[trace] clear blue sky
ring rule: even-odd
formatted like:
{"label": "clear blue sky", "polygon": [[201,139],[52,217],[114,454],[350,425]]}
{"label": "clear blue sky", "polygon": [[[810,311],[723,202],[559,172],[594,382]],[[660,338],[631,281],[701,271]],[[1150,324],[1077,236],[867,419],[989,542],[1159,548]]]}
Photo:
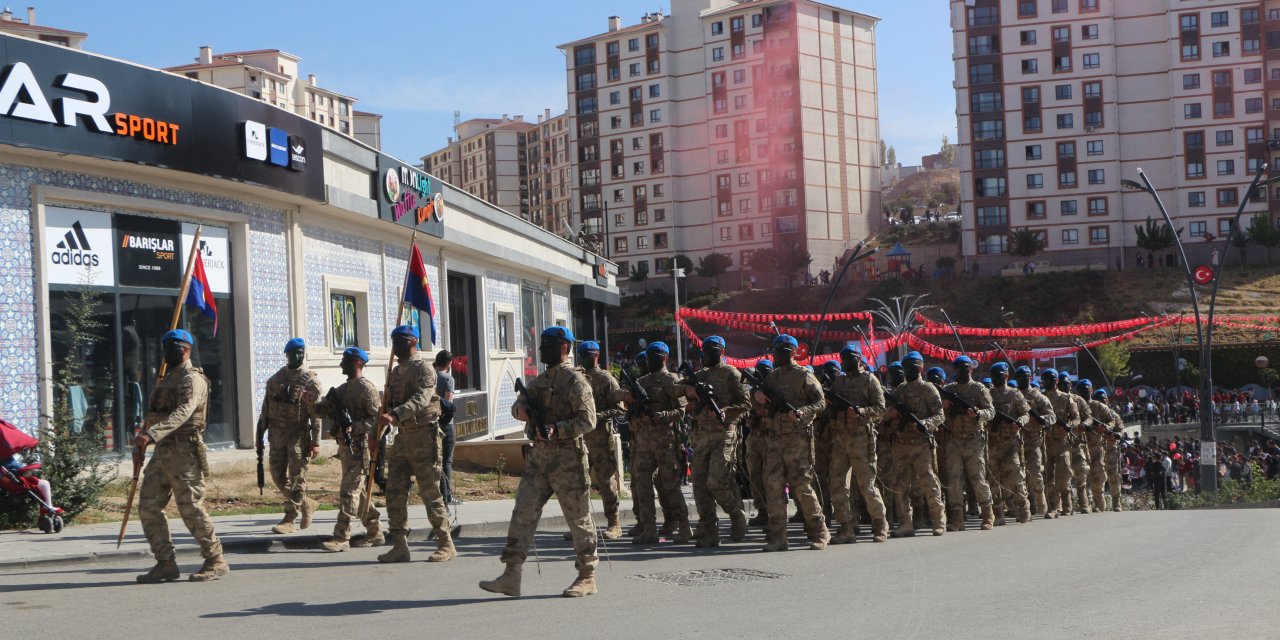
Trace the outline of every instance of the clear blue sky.
{"label": "clear blue sky", "polygon": [[[384,150],[409,161],[442,146],[451,129],[455,109],[465,118],[521,114],[531,121],[547,107],[555,114],[566,109],[564,59],[556,45],[607,30],[607,15],[622,15],[624,25],[635,24],[646,11],[669,10],[671,0],[555,0],[539,3],[516,0],[377,0],[373,2],[281,1],[160,2],[155,0],[102,2],[28,0],[37,6],[37,24],[88,32],[87,50],[159,68],[193,62],[201,45],[211,45],[215,52],[276,48],[301,56],[301,74],[316,73],[321,86],[358,98],[357,109],[383,113]],[[945,3],[921,0],[832,0],[832,4],[883,18],[878,28],[879,79],[882,135],[904,164],[918,164],[920,156],[936,151],[944,134],[956,140],[949,18]],[[11,6],[24,19],[26,2]]]}

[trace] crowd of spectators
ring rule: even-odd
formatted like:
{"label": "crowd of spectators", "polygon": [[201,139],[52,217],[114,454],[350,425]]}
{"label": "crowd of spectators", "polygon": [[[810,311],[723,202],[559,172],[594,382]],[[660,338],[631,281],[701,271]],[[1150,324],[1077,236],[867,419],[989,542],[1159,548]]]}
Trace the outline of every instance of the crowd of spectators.
{"label": "crowd of spectators", "polygon": [[[1151,492],[1154,507],[1158,509],[1166,508],[1168,493],[1173,492],[1200,492],[1201,442],[1197,439],[1185,440],[1177,436],[1159,442],[1153,435],[1145,442],[1125,438],[1122,442],[1122,468],[1123,484],[1128,493]],[[1273,441],[1254,441],[1242,451],[1228,442],[1220,442],[1216,465],[1219,483],[1229,480],[1250,484],[1254,481],[1254,465],[1266,480],[1280,478],[1280,445]]]}
{"label": "crowd of spectators", "polygon": [[[1198,421],[1199,398],[1197,392],[1185,387],[1148,391],[1146,398],[1131,398],[1117,402],[1117,410],[1129,421],[1142,423],[1147,426],[1172,423],[1190,423]],[[1257,422],[1264,417],[1269,421],[1280,420],[1277,403],[1274,398],[1260,400],[1249,390],[1221,390],[1213,395],[1212,408],[1215,422],[1221,424]]]}

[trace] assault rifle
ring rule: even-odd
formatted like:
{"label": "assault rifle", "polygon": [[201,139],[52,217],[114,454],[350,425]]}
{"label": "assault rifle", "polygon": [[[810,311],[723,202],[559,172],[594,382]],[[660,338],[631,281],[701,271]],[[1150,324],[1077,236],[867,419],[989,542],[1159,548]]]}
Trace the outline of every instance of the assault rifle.
{"label": "assault rifle", "polygon": [[714,390],[709,383],[697,381],[692,366],[687,362],[683,362],[677,372],[687,376],[678,383],[688,387],[693,387],[702,406],[710,409],[721,423],[725,422],[725,414],[716,401],[714,394]]}
{"label": "assault rifle", "polygon": [[903,403],[896,398],[892,391],[884,390],[884,397],[899,414],[899,415],[908,420],[925,436],[932,437],[932,435],[922,421]]}
{"label": "assault rifle", "polygon": [[549,428],[545,421],[546,414],[542,407],[533,397],[528,391],[521,379],[517,378],[514,385],[515,392],[520,396],[522,396],[526,412],[538,436],[544,440],[549,440],[551,435]]}
{"label": "assault rifle", "polygon": [[257,461],[256,465],[257,483],[260,492],[260,496],[264,494],[265,479],[264,456],[264,446],[263,437],[265,434],[265,414],[260,414],[256,432],[256,453]]}
{"label": "assault rifle", "polygon": [[333,406],[333,423],[329,434],[336,440],[340,439],[345,445],[352,459],[356,458],[350,429],[353,423],[353,419],[348,409],[344,404],[338,394],[336,388],[331,387],[324,399]]}
{"label": "assault rifle", "polygon": [[635,401],[633,405],[630,409],[630,412],[647,416],[651,418],[655,418],[655,413],[652,409],[649,395],[627,368],[623,366],[621,373],[623,382]]}
{"label": "assault rifle", "polygon": [[765,395],[769,401],[769,416],[776,415],[779,411],[793,412],[797,411],[796,407],[789,402],[778,392],[766,384],[764,380],[756,370],[748,369],[743,371],[744,376],[752,392],[759,391]]}

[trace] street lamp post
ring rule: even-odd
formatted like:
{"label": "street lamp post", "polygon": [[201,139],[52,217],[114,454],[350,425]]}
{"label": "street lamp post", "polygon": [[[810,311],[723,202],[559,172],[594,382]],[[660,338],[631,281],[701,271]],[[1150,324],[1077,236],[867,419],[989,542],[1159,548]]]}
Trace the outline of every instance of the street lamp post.
{"label": "street lamp post", "polygon": [[[1217,491],[1216,436],[1212,412],[1212,391],[1211,338],[1213,330],[1212,320],[1220,276],[1219,270],[1215,269],[1209,309],[1208,327],[1202,322],[1196,286],[1180,235],[1175,231],[1173,235],[1186,276],[1196,323],[1200,373],[1199,396],[1199,416],[1201,431],[1201,462],[1200,485],[1207,491]],[[1122,179],[1122,186],[1126,189],[1144,191],[1153,197],[1158,208],[1172,231],[1176,228],[1158,193],[1144,172],[1139,168],[1138,173],[1142,183]],[[1239,219],[1248,201],[1258,186],[1267,168],[1267,164],[1262,164],[1241,200],[1230,230],[1224,242],[1224,252],[1237,228]],[[1264,183],[1268,185],[1277,180],[1273,178]]]}
{"label": "street lamp post", "polygon": [[683,358],[682,335],[679,318],[680,312],[679,287],[679,278],[684,277],[685,273],[683,268],[678,267],[673,264],[671,269],[673,280],[674,313],[673,320],[674,337],[676,349],[676,361],[678,365],[684,362]]}

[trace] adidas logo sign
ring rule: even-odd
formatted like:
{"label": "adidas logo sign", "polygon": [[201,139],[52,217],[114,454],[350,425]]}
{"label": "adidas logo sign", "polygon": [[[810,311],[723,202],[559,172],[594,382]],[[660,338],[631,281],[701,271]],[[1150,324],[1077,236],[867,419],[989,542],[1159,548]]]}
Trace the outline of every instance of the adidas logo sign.
{"label": "adidas logo sign", "polygon": [[80,222],[78,220],[72,224],[72,229],[66,232],[64,239],[56,244],[55,250],[51,256],[51,260],[54,264],[99,267],[99,256],[92,249],[85,234]]}

